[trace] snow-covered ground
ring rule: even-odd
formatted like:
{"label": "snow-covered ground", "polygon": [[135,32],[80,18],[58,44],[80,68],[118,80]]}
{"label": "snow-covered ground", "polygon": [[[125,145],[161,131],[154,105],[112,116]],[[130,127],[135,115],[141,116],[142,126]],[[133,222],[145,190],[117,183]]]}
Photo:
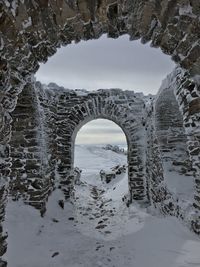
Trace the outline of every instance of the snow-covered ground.
{"label": "snow-covered ground", "polygon": [[128,208],[121,200],[128,190],[127,174],[123,174],[108,184],[102,184],[99,174],[100,169],[108,169],[118,164],[126,164],[126,156],[102,149],[98,147],[90,147],[78,146],[76,150],[75,165],[83,170],[81,179],[82,184],[76,186],[74,204],[67,202],[62,210],[57,201],[64,198],[60,190],[55,190],[49,199],[46,215],[42,218],[37,210],[20,202],[13,202],[9,199],[5,224],[9,232],[8,241],[8,250],[6,256],[8,267],[122,267],[189,267],[200,266],[200,238],[194,235],[175,218],[159,216],[152,208],[142,208],[135,204]]}

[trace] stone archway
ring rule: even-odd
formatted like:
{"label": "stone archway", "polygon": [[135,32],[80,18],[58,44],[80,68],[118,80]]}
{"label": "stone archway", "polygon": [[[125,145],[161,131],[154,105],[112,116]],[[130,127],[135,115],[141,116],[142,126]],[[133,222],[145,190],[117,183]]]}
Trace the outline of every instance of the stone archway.
{"label": "stone archway", "polygon": [[[141,174],[138,169],[138,164],[133,164],[133,161],[131,161],[131,158],[135,157],[135,159],[139,160],[137,148],[135,145],[135,150],[133,154],[133,150],[132,142],[133,137],[131,131],[127,127],[126,122],[124,122],[124,115],[121,111],[121,107],[117,105],[113,101],[113,105],[116,105],[115,109],[116,114],[107,114],[107,110],[98,110],[98,102],[96,109],[93,114],[88,114],[74,129],[72,136],[72,168],[74,165],[74,160],[75,142],[77,134],[82,127],[89,122],[98,119],[105,119],[113,122],[120,127],[124,134],[126,138],[127,147],[128,155],[127,153],[128,173],[129,198],[131,202],[135,199],[136,200],[142,200],[146,199],[146,190],[145,185],[146,181],[143,179],[145,178],[144,171],[144,162],[141,161],[141,165],[142,169]],[[125,120],[127,121],[129,120],[128,115]],[[81,110],[85,104],[79,109]],[[136,177],[139,175],[141,179]],[[142,126],[142,119],[141,121],[140,120]],[[137,135],[135,133],[135,138]],[[139,126],[138,129],[139,131]]]}
{"label": "stone archway", "polygon": [[79,129],[86,123],[91,120],[102,118],[110,120],[116,123],[123,131],[126,137],[128,146],[128,167],[130,195],[131,200],[147,200],[145,165],[146,130],[145,125],[146,116],[145,105],[145,97],[141,94],[130,91],[123,91],[119,89],[101,90],[94,92],[77,92],[71,90],[44,88],[39,83],[34,86],[27,87],[21,94],[16,108],[12,115],[13,119],[13,135],[10,141],[12,162],[10,190],[11,194],[14,198],[18,197],[19,192],[26,202],[40,209],[42,202],[44,205],[53,184],[58,180],[63,184],[67,183],[68,175],[73,167],[74,156],[74,144],[76,135]]}
{"label": "stone archway", "polygon": [[[0,120],[0,142],[1,172],[0,176],[1,182],[1,194],[2,212],[1,221],[4,216],[5,189],[10,170],[10,151],[8,143],[11,135],[11,118],[10,114],[15,108],[19,94],[31,79],[31,75],[35,73],[39,67],[39,62],[44,62],[52,55],[56,53],[56,49],[62,45],[66,45],[74,41],[86,40],[100,37],[103,33],[107,33],[109,37],[116,38],[124,33],[129,34],[131,40],[142,38],[143,43],[151,40],[152,46],[161,48],[163,52],[172,56],[173,60],[187,71],[177,75],[176,92],[177,100],[183,115],[184,125],[187,129],[188,149],[196,174],[195,184],[196,190],[194,203],[196,218],[193,223],[195,229],[200,228],[198,224],[200,205],[200,169],[198,160],[200,145],[200,134],[199,123],[200,106],[199,81],[198,76],[200,72],[200,43],[199,38],[200,26],[199,22],[200,12],[200,4],[195,0],[184,0],[158,1],[134,0],[107,0],[97,1],[80,0],[72,2],[68,0],[56,1],[47,0],[27,1],[16,1],[5,1],[0,3],[0,51],[1,55],[0,64],[0,85],[1,89],[0,104],[1,115]],[[4,254],[5,246],[1,245],[0,255]]]}
{"label": "stone archway", "polygon": [[[71,99],[71,103],[75,103],[70,110],[66,109],[66,113],[70,112],[66,123],[69,127],[64,128],[63,137],[60,135],[60,144],[65,143],[65,136],[69,136],[68,142],[69,146],[68,148],[71,153],[66,162],[61,158],[59,159],[58,172],[59,174],[59,168],[67,170],[73,167],[74,147],[76,134],[83,125],[90,121],[98,118],[111,120],[117,124],[123,131],[126,137],[128,146],[128,171],[130,198],[132,200],[147,200],[146,189],[146,183],[144,155],[145,151],[143,145],[145,142],[145,134],[146,136],[145,128],[143,124],[144,118],[144,101],[140,94],[134,94],[134,92],[124,92],[120,90],[102,90],[98,92],[89,93],[84,96],[74,96],[74,99]],[[69,105],[62,100],[62,105],[67,107]],[[63,117],[61,120],[62,123],[66,115],[63,111]],[[61,172],[61,176],[65,179],[66,175]]]}
{"label": "stone archway", "polygon": [[76,129],[72,138],[74,139],[72,153],[73,170],[74,170],[73,174],[77,174],[77,180],[73,183],[80,185],[84,181],[89,184],[96,185],[100,188],[101,186],[106,187],[111,182],[118,182],[115,178],[122,179],[125,177],[125,186],[123,186],[124,191],[123,198],[129,206],[130,197],[129,190],[130,181],[128,179],[128,155],[129,157],[128,148],[128,141],[125,133],[119,125],[109,119],[99,117],[85,122]]}

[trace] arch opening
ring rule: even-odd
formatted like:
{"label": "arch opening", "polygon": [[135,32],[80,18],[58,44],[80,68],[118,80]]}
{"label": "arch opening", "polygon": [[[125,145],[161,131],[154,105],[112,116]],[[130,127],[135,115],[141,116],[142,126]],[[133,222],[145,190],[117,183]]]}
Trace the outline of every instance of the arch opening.
{"label": "arch opening", "polygon": [[40,68],[36,73],[36,78],[43,83],[47,84],[52,82],[57,84],[66,88],[75,89],[97,90],[98,89],[119,88],[123,90],[133,90],[137,92],[142,92],[146,95],[151,94],[156,94],[161,83],[164,77],[174,69],[175,65],[169,56],[164,54],[159,48],[153,49],[147,44],[145,45],[141,44],[141,40],[130,42],[130,38],[127,34],[119,37],[117,39],[107,38],[105,34],[96,40],[81,41],[77,44],[73,43],[65,47],[59,48],[55,55],[49,58],[47,62],[43,64],[40,64]]}
{"label": "arch opening", "polygon": [[81,199],[82,201],[76,205],[83,205],[80,203],[84,201],[84,205],[92,207],[93,202],[91,202],[91,198],[98,203],[108,202],[109,203],[106,209],[113,209],[113,200],[116,209],[123,205],[123,200],[127,205],[129,198],[128,158],[128,154],[127,151],[128,145],[126,137],[122,129],[114,122],[108,119],[98,119],[100,118],[91,120],[79,129],[75,139],[74,154],[75,152],[74,162],[75,170],[79,172],[79,177],[75,181],[75,198]]}
{"label": "arch opening", "polygon": [[81,175],[79,183],[82,183],[103,192],[101,197],[112,198],[120,202],[124,199],[128,199],[129,191],[128,166],[128,155],[127,151],[128,147],[127,139],[122,129],[115,123],[108,119],[92,119],[78,130],[75,140],[74,153],[75,153],[74,162],[74,166],[79,168],[81,171]]}

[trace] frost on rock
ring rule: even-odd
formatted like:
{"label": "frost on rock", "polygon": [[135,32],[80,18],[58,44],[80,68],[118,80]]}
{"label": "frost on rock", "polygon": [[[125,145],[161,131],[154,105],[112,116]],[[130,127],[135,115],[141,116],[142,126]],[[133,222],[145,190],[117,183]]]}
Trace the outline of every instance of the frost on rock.
{"label": "frost on rock", "polygon": [[183,5],[185,6],[181,6],[179,9],[179,15],[181,16],[188,15],[192,17],[196,17],[193,13],[193,9],[191,5]]}

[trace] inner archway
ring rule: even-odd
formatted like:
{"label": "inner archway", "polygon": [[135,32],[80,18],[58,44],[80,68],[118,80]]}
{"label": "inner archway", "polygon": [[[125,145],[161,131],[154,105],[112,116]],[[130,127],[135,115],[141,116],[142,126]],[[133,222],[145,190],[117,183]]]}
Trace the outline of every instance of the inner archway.
{"label": "inner archway", "polygon": [[[81,224],[80,231],[87,235],[95,235],[99,238],[104,238],[105,232],[111,238],[116,235],[119,235],[120,224],[118,220],[119,213],[121,220],[126,225],[126,217],[128,213],[128,209],[130,202],[128,169],[128,152],[127,154],[128,145],[127,138],[120,126],[108,119],[103,119],[100,118],[89,121],[80,128],[76,136],[75,141],[74,171],[79,174],[79,179],[75,178],[74,193],[74,200],[75,212],[77,219]],[[112,233],[109,228],[110,224],[113,227],[115,234]]]}
{"label": "inner archway", "polygon": [[162,53],[161,49],[152,49],[149,44],[142,45],[140,40],[131,43],[127,34],[126,34],[116,39],[108,38],[105,34],[96,40],[80,41],[77,45],[73,42],[67,46],[59,48],[56,54],[49,58],[49,60],[44,64],[40,64],[40,68],[36,73],[36,79],[45,84],[54,83],[65,88],[75,89],[79,88],[79,89],[83,88],[90,91],[101,89],[115,88],[119,88],[123,90],[133,90],[136,92],[142,92],[146,95],[151,94],[155,95],[157,92],[164,77],[174,69],[175,65],[169,56]]}
{"label": "inner archway", "polygon": [[[128,184],[127,151],[127,143],[125,135],[118,125],[113,122],[109,120],[102,119],[98,119],[90,122],[84,125],[79,131],[75,140],[75,149],[74,166],[80,168],[82,171],[81,176],[81,180],[86,181],[86,180],[90,183],[99,183],[104,182],[108,184],[110,183],[114,184],[123,178],[125,180],[124,184],[126,188],[123,189],[128,192]],[[106,175],[108,180],[107,181],[102,178],[106,179]],[[119,175],[123,175],[123,177],[119,177]]]}

